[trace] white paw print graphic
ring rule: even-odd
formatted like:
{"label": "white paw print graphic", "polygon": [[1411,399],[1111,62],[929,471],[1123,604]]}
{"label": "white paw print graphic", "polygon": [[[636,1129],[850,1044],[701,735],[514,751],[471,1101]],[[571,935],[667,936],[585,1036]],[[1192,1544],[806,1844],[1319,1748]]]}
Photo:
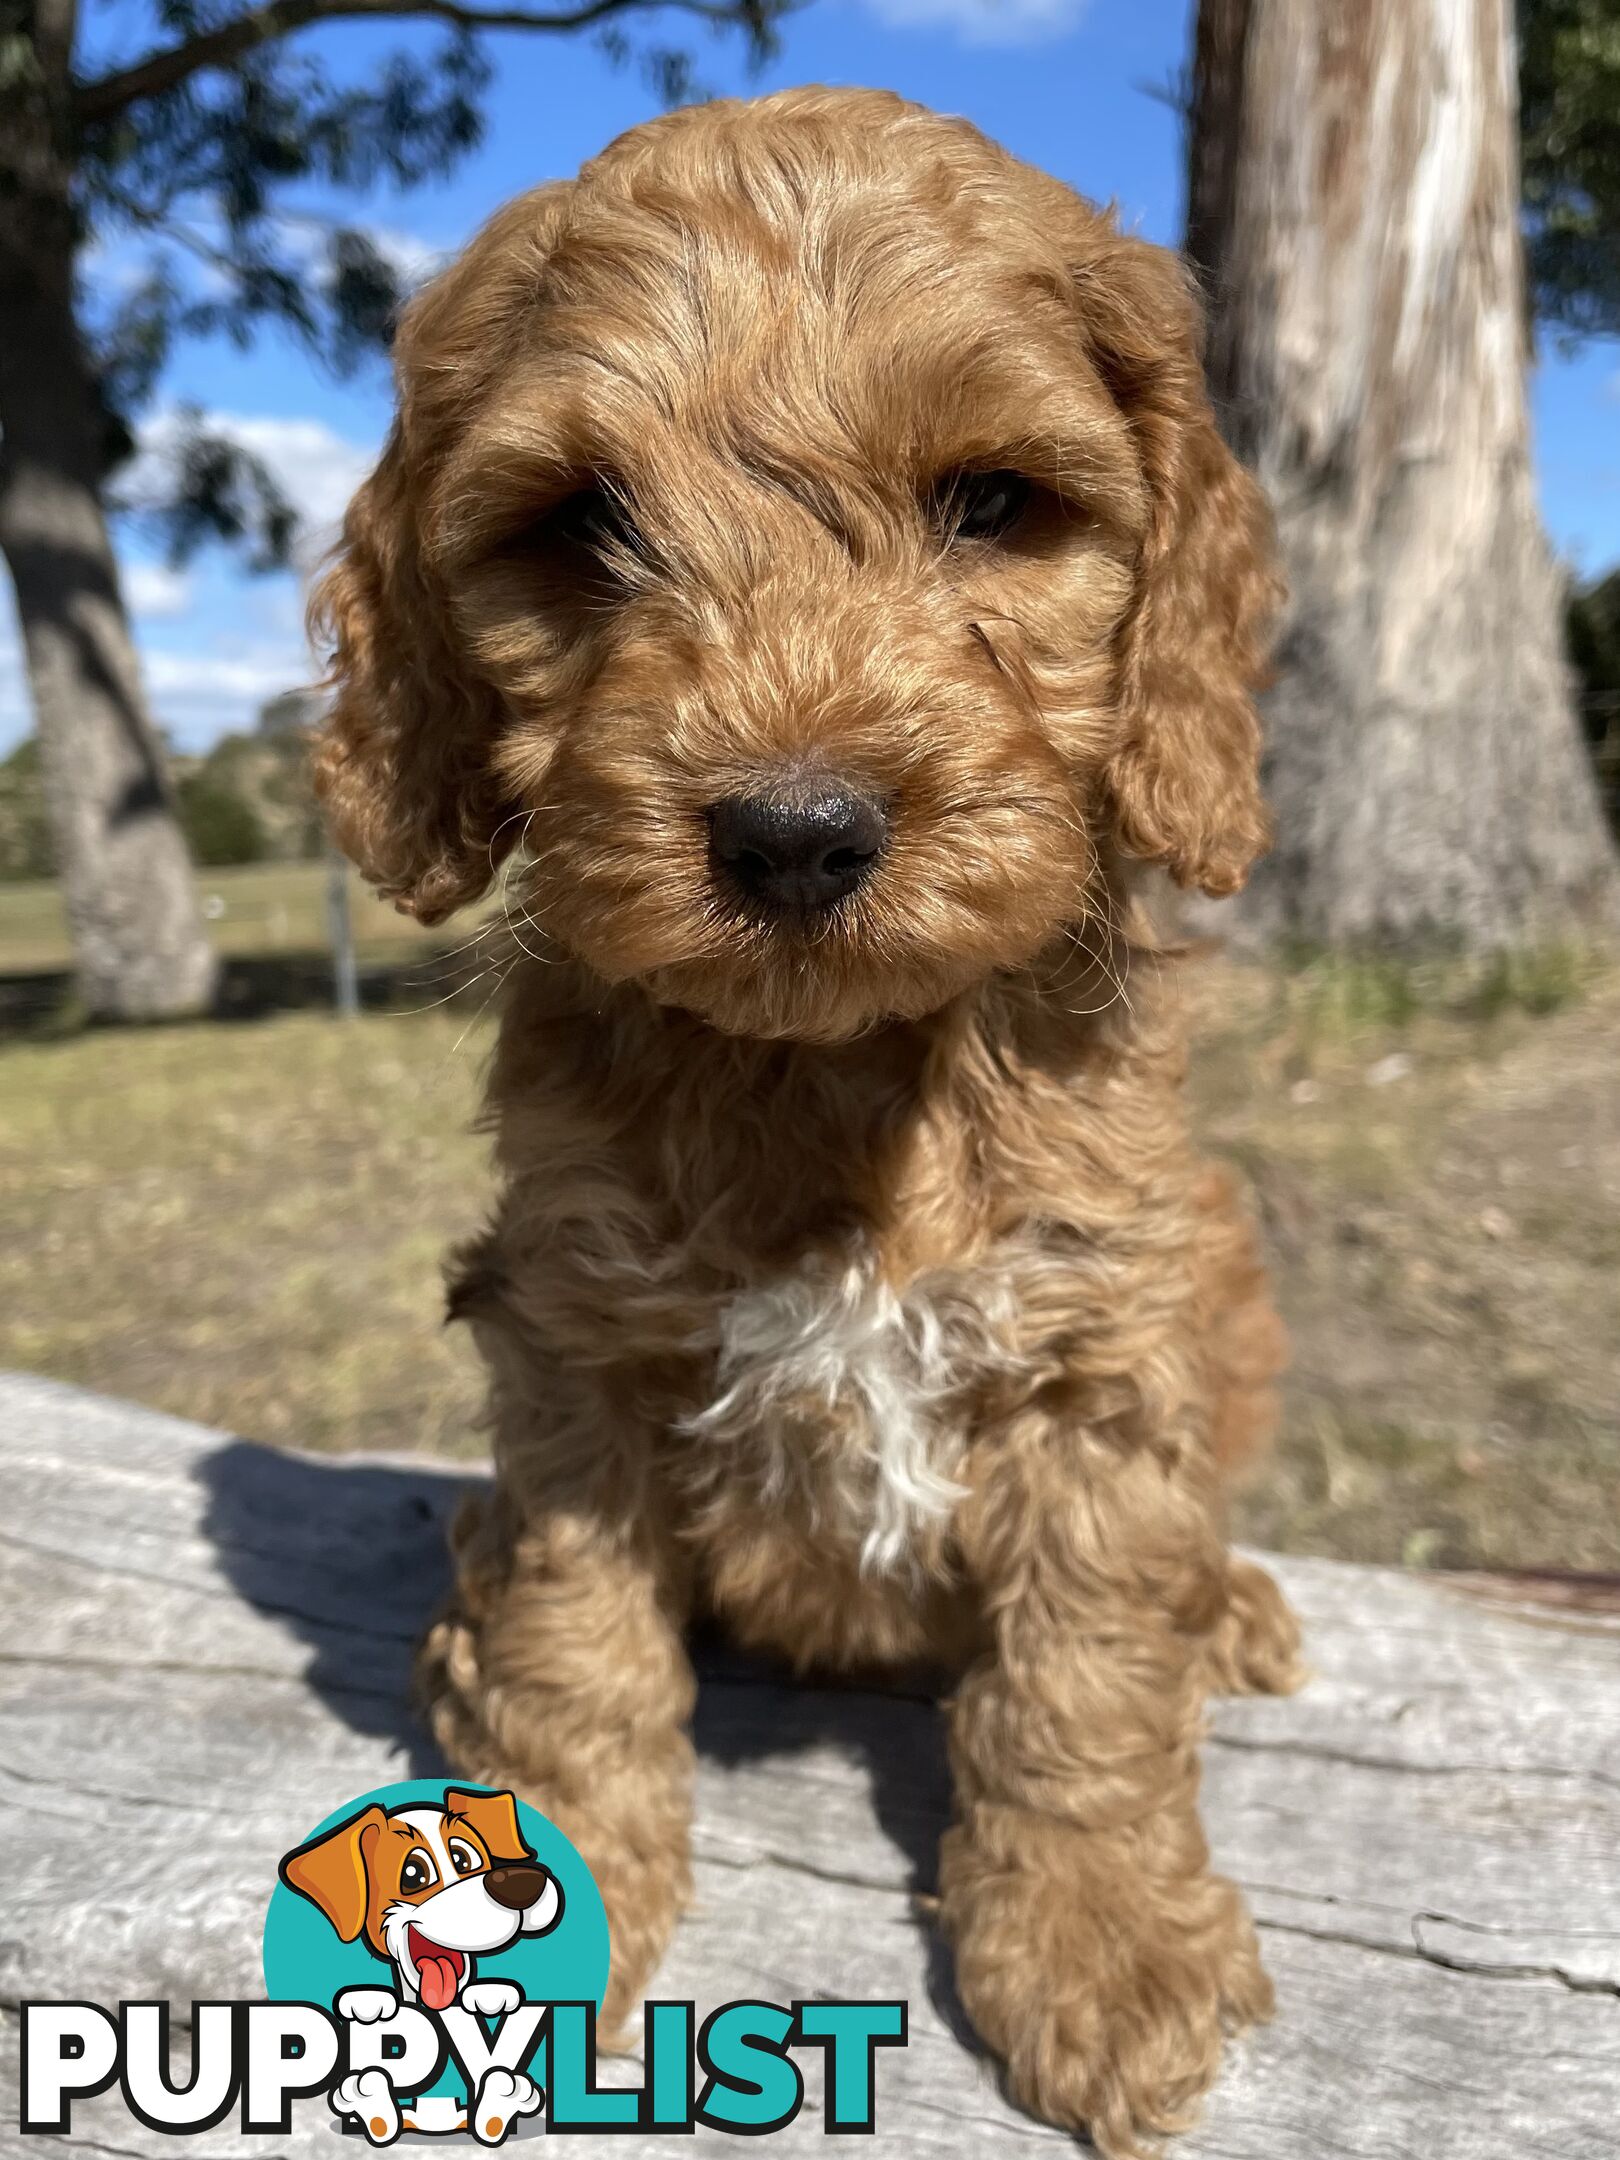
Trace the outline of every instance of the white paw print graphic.
{"label": "white paw print graphic", "polygon": [[500,2144],[519,2117],[537,2112],[541,2103],[541,2092],[527,2075],[496,2066],[487,2071],[480,2085],[472,2116],[472,2126],[476,2137],[486,2145]]}
{"label": "white paw print graphic", "polygon": [[362,1986],[346,1989],[338,1995],[335,2006],[339,2015],[349,2022],[372,2023],[395,2017],[399,2008],[398,1999],[391,1990],[381,1987]]}
{"label": "white paw print graphic", "polygon": [[523,2001],[521,1990],[513,1982],[498,1979],[471,1982],[463,1988],[459,1999],[461,2006],[483,2016],[505,2015],[517,2009]]}
{"label": "white paw print graphic", "polygon": [[334,2089],[331,2098],[335,2113],[358,2122],[363,2133],[374,2146],[388,2145],[398,2136],[401,2125],[393,2090],[384,2072],[377,2067],[349,2073]]}

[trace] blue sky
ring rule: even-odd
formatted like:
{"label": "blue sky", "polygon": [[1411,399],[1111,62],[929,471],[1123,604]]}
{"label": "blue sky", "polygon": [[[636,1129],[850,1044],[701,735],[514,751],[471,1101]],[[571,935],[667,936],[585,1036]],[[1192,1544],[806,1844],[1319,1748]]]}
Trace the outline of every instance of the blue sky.
{"label": "blue sky", "polygon": [[[1043,165],[1092,197],[1116,200],[1126,222],[1152,239],[1176,241],[1183,195],[1176,119],[1149,91],[1183,66],[1191,0],[815,0],[785,26],[783,53],[750,86],[738,47],[669,18],[660,33],[695,47],[704,82],[720,92],[820,81],[879,85],[970,118],[1021,156]],[[571,171],[612,136],[653,112],[656,102],[634,69],[615,70],[590,41],[504,35],[488,41],[496,71],[484,144],[445,185],[329,206],[384,231],[407,259],[427,264],[453,251],[495,206],[521,188]],[[307,674],[297,579],[247,576],[216,551],[173,573],[130,533],[121,535],[129,592],[154,707],[177,745],[192,750],[252,721],[261,702]],[[328,530],[379,444],[388,414],[388,380],[380,364],[361,380],[334,385],[277,337],[244,354],[212,344],[182,351],[164,382],[165,401],[191,401],[222,417],[272,464],[316,535]],[[1620,349],[1598,344],[1570,357],[1548,349],[1535,372],[1534,419],[1544,515],[1556,546],[1584,572],[1620,560]],[[401,44],[431,45],[427,33],[347,23],[314,35],[335,74],[361,76],[376,56]],[[27,712],[8,592],[0,618],[0,752],[27,731]],[[130,58],[148,41],[136,0],[112,0],[92,17],[97,44]]]}

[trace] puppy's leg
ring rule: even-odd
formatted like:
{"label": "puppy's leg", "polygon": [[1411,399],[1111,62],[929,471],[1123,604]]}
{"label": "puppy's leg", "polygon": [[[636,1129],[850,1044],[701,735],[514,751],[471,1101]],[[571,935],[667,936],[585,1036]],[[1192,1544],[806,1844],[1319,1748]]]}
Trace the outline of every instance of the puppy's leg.
{"label": "puppy's leg", "polygon": [[1012,2094],[1035,2114],[1090,2133],[1109,2155],[1138,2153],[1139,2137],[1183,2128],[1217,2067],[1223,2032],[1268,2014],[1272,2002],[1250,1921],[1235,1886],[1211,1873],[1195,1802],[1206,1645],[1227,1601],[1228,1579],[1207,1455],[1171,1443],[1122,1445],[1032,1410],[995,1435],[958,1523],[965,1563],[983,1598],[994,1647],[968,1671],[949,1712],[958,1819],[941,1848],[941,1906],[964,2006],[985,2039],[1005,2060]]}
{"label": "puppy's leg", "polygon": [[696,1691],[683,1640],[685,1599],[671,1540],[647,1494],[646,1466],[619,1459],[546,1479],[535,1472],[546,1453],[533,1445],[514,1451],[502,1429],[502,1489],[458,1534],[456,1595],[423,1644],[417,1675],[433,1732],[458,1769],[480,1782],[513,1790],[556,1823],[587,1861],[606,1904],[612,1951],[611,1979],[600,2025],[608,2045],[641,1995],[689,1893],[689,1829],[692,1750],[686,1727]]}
{"label": "puppy's leg", "polygon": [[[1195,1322],[1210,1409],[1209,1445],[1222,1479],[1231,1482],[1249,1475],[1269,1450],[1281,1412],[1276,1383],[1287,1365],[1288,1339],[1275,1306],[1253,1221],[1231,1172],[1208,1164],[1193,1189],[1197,1226],[1195,1245]],[[1290,1693],[1302,1680],[1298,1624],[1274,1580],[1253,1562],[1234,1561],[1229,1569],[1227,1606],[1209,1644],[1206,1681],[1213,1693]]]}
{"label": "puppy's leg", "polygon": [[1292,1693],[1306,1679],[1298,1620],[1274,1578],[1260,1565],[1237,1557],[1229,1562],[1227,1600],[1223,1613],[1208,1641],[1205,1663],[1205,1684],[1212,1693],[1227,1695]]}

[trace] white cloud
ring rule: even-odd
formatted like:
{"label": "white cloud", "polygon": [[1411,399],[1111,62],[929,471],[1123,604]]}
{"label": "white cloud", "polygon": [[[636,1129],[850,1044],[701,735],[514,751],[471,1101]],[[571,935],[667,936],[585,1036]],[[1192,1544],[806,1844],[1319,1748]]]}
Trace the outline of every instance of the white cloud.
{"label": "white cloud", "polygon": [[254,645],[245,649],[217,637],[191,648],[169,649],[146,647],[141,654],[143,675],[152,709],[171,740],[182,750],[204,749],[224,734],[253,731],[264,703],[288,690],[308,684],[316,670],[302,639]]}
{"label": "white cloud", "polygon": [[143,619],[168,619],[183,615],[192,604],[192,581],[186,573],[158,563],[136,561],[124,565],[121,581],[126,605],[133,616]]}
{"label": "white cloud", "polygon": [[[233,440],[260,459],[299,515],[304,555],[318,554],[331,541],[349,499],[375,461],[376,446],[353,443],[319,420],[293,416],[246,415],[211,410],[201,415],[204,426]],[[136,507],[163,499],[169,490],[169,473],[183,426],[179,413],[171,406],[155,413],[139,427],[139,453],[119,481],[120,498]]]}
{"label": "white cloud", "polygon": [[[202,749],[226,732],[252,731],[265,702],[284,691],[308,683],[315,668],[301,640],[244,651],[142,649],[142,674],[152,709],[167,734],[184,750]],[[32,731],[32,717],[19,649],[0,629],[0,759]]]}
{"label": "white cloud", "polygon": [[208,420],[261,458],[298,512],[306,532],[328,538],[339,522],[349,500],[374,463],[379,445],[355,445],[316,419],[245,417],[215,412]]}
{"label": "white cloud", "polygon": [[[355,223],[348,228],[362,234],[390,267],[407,293],[430,277],[447,259],[446,250],[401,227]],[[275,237],[280,247],[325,287],[331,283],[329,251],[330,228],[326,222],[290,214],[275,221]]]}
{"label": "white cloud", "polygon": [[[221,734],[253,729],[263,704],[285,690],[308,683],[315,671],[313,660],[294,623],[284,636],[277,627],[247,643],[237,634],[219,631],[189,647],[158,646],[137,632],[143,678],[153,711],[166,731],[184,749],[204,748]],[[0,610],[0,759],[32,732],[32,714],[14,611],[8,601]],[[152,565],[127,566],[124,575],[126,594],[138,591],[152,576]]]}
{"label": "white cloud", "polygon": [[122,235],[108,236],[95,233],[81,250],[77,262],[78,273],[88,286],[125,296],[144,282],[149,270],[149,251]]}
{"label": "white cloud", "polygon": [[885,23],[904,28],[947,28],[955,31],[962,43],[971,46],[1029,46],[1054,41],[1070,33],[1086,10],[1090,0],[867,0],[871,8]]}
{"label": "white cloud", "polygon": [[409,292],[423,283],[447,262],[452,251],[428,242],[419,236],[397,228],[382,226],[360,227],[381,256],[387,261],[404,288]]}
{"label": "white cloud", "polygon": [[0,758],[4,757],[31,732],[32,722],[12,596],[8,588],[0,600]]}
{"label": "white cloud", "polygon": [[[144,283],[156,261],[164,262],[195,295],[220,298],[234,290],[234,281],[219,263],[208,260],[201,250],[215,250],[222,258],[232,255],[232,237],[218,219],[202,212],[183,221],[199,245],[195,251],[160,233],[154,237],[110,223],[108,230],[94,234],[80,256],[80,271],[90,288],[123,297]],[[326,290],[332,282],[329,251],[332,226],[325,220],[289,213],[267,220],[267,236],[272,246],[302,274]],[[447,261],[449,251],[403,228],[354,222],[349,229],[362,233],[393,270],[405,292],[413,291]]]}
{"label": "white cloud", "polygon": [[202,715],[215,710],[253,716],[264,701],[309,679],[312,669],[306,652],[279,647],[235,655],[205,652],[150,651],[144,657],[144,672],[150,697],[161,711],[185,708]]}

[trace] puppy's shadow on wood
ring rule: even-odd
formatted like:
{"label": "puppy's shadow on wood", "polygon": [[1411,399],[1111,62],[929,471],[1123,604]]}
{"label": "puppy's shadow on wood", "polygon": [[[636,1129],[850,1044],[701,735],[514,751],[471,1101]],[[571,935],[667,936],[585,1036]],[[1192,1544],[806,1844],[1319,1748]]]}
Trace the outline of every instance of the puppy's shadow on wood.
{"label": "puppy's shadow on wood", "polygon": [[[201,1459],[196,1473],[206,1492],[203,1528],[234,1594],[296,1636],[310,1652],[303,1683],[344,1725],[397,1754],[396,1778],[444,1776],[450,1770],[415,1717],[410,1690],[414,1646],[451,1585],[446,1536],[462,1497],[486,1482],[482,1475],[392,1461],[321,1460],[235,1439]],[[796,1758],[831,1755],[854,1764],[880,1828],[904,1862],[912,1897],[925,1902],[935,1886],[938,1840],[949,1816],[949,1780],[934,1676],[862,1686],[801,1683],[779,1666],[740,1653],[706,1630],[692,1646],[701,1684],[693,1738],[702,1760],[739,1773],[771,1763],[790,1787]],[[968,2046],[976,2045],[957,2003],[946,1952],[927,1926],[929,1996],[941,2016]],[[818,1805],[807,1774],[804,1809]]]}
{"label": "puppy's shadow on wood", "polygon": [[[851,1789],[865,1788],[878,1826],[906,1864],[907,1884],[923,1935],[929,1999],[942,2020],[965,2047],[983,2052],[957,1999],[948,1952],[929,1914],[936,1885],[939,1840],[950,1819],[950,1782],[940,1696],[950,1682],[943,1673],[920,1671],[905,1676],[875,1675],[866,1683],[797,1678],[779,1663],[736,1650],[715,1630],[703,1630],[692,1645],[700,1685],[693,1735],[700,1758],[734,1770],[771,1762],[792,1782],[795,1757],[832,1754],[857,1766]],[[815,1869],[826,1856],[789,1850],[780,1857]],[[818,1806],[814,1784],[806,1780],[805,1815]],[[850,1881],[861,1882],[852,1854]],[[856,1831],[855,1852],[867,1841]]]}
{"label": "puppy's shadow on wood", "polygon": [[303,1679],[310,1692],[356,1733],[388,1744],[400,1757],[394,1777],[434,1776],[447,1769],[414,1717],[409,1693],[415,1642],[450,1586],[447,1529],[461,1499],[482,1477],[391,1461],[322,1460],[234,1439],[200,1459],[196,1473],[207,1494],[202,1526],[236,1595],[296,1636],[310,1652]]}

